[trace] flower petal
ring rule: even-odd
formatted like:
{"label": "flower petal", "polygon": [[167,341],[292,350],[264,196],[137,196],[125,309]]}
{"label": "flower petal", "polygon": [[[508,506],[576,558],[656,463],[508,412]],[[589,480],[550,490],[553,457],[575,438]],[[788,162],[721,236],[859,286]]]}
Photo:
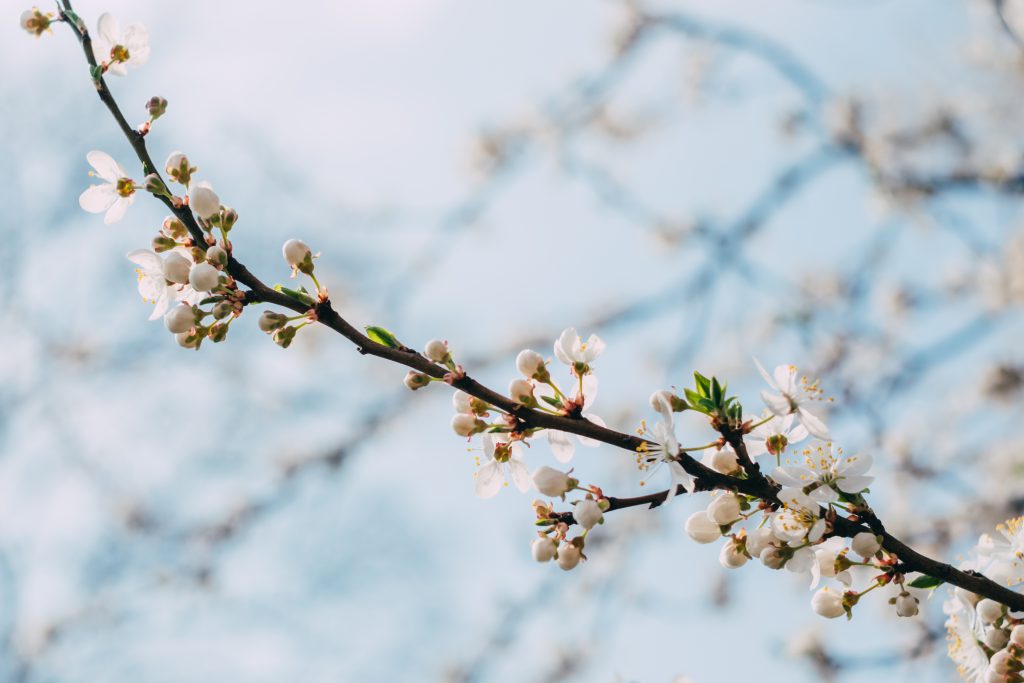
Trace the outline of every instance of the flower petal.
{"label": "flower petal", "polygon": [[109,183],[115,184],[122,177],[126,177],[126,175],[114,159],[108,154],[102,151],[97,150],[93,150],[87,153],[86,158],[88,162],[93,168],[98,176]]}
{"label": "flower petal", "polygon": [[555,430],[548,430],[548,441],[554,456],[559,462],[566,463],[572,459],[575,449],[574,445],[568,434]]}
{"label": "flower petal", "polygon": [[101,38],[112,46],[118,44],[121,39],[121,33],[119,23],[112,14],[106,12],[100,15],[97,24],[97,32]]}
{"label": "flower petal", "polygon": [[120,221],[123,217],[128,207],[131,203],[130,198],[118,197],[108,209],[104,218],[104,224],[111,224]]}
{"label": "flower petal", "polygon": [[852,494],[860,493],[869,486],[874,481],[875,477],[870,475],[854,475],[852,476],[843,476],[837,483],[837,487],[845,493]]}
{"label": "flower petal", "polygon": [[761,396],[769,410],[776,415],[780,416],[785,415],[791,412],[791,406],[790,401],[783,396],[772,394],[766,391],[762,391]]}
{"label": "flower petal", "polygon": [[822,420],[804,408],[799,408],[797,411],[802,424],[812,436],[824,440],[830,439],[828,428]]}
{"label": "flower petal", "polygon": [[531,481],[528,470],[524,463],[516,458],[511,458],[508,463],[512,479],[516,487],[523,493],[530,489]]}
{"label": "flower petal", "polygon": [[152,250],[146,249],[136,249],[126,255],[129,260],[143,268],[145,271],[162,272],[162,258]]}
{"label": "flower petal", "polygon": [[779,390],[779,388],[772,377],[767,371],[757,358],[753,358],[754,362],[759,372],[763,378],[770,387],[776,390]]}
{"label": "flower petal", "polygon": [[869,454],[857,454],[846,458],[836,469],[837,474],[848,477],[865,474],[870,468],[873,463],[873,457]]}
{"label": "flower petal", "polygon": [[567,365],[572,365],[573,361],[568,352],[573,348],[574,341],[578,342],[578,336],[574,327],[569,327],[564,330],[554,344],[554,353],[558,360]]}
{"label": "flower petal", "polygon": [[139,24],[132,24],[126,29],[124,37],[124,44],[129,52],[129,62],[134,66],[140,66],[147,62],[150,55],[149,36],[145,28]]}
{"label": "flower petal", "polygon": [[474,487],[475,494],[479,497],[485,499],[494,497],[498,492],[504,483],[504,479],[500,464],[496,460],[492,460],[478,470]]}
{"label": "flower petal", "polygon": [[79,199],[80,207],[90,213],[100,213],[105,211],[111,207],[117,200],[118,196],[113,186],[109,184],[93,185],[88,188],[81,194]]}

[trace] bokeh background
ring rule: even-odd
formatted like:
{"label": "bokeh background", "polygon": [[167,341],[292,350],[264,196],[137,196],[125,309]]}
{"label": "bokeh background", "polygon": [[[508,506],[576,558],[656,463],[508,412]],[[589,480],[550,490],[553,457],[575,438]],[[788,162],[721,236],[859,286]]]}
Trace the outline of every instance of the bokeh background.
{"label": "bokeh background", "polygon": [[[889,527],[921,549],[955,562],[983,530],[1020,510],[1024,498],[1021,417],[1024,244],[1021,229],[1024,15],[1018,2],[942,0],[697,0],[670,2],[390,0],[274,4],[78,0],[75,7],[91,27],[103,10],[151,32],[151,62],[110,86],[134,124],[153,94],[171,102],[148,141],[155,158],[183,149],[242,219],[232,234],[238,256],[268,283],[288,281],[279,245],[296,236],[323,253],[317,272],[352,323],[385,325],[414,347],[442,336],[473,375],[501,390],[514,375],[513,355],[528,345],[545,353],[568,324],[606,339],[597,412],[621,431],[638,427],[653,389],[686,385],[692,369],[724,377],[752,412],[760,409],[752,358],[806,367],[836,399],[829,426],[845,450],[872,452],[879,478],[870,499]],[[0,681],[67,683],[115,681],[560,681],[956,680],[944,650],[940,590],[917,620],[898,620],[884,601],[867,601],[848,625],[814,617],[805,580],[753,565],[732,573],[719,567],[716,547],[692,544],[681,529],[687,515],[706,501],[680,499],[662,510],[617,512],[588,541],[589,562],[570,573],[531,562],[532,497],[509,490],[487,502],[472,496],[473,453],[449,430],[450,397],[444,386],[408,393],[401,369],[361,355],[326,330],[305,329],[287,352],[259,333],[252,310],[233,326],[227,344],[180,350],[139,297],[126,251],[147,246],[165,214],[143,196],[111,227],[78,209],[90,149],[104,149],[131,170],[132,153],[92,89],[79,46],[65,26],[36,41],[18,29],[19,4],[6,0],[0,30],[0,202],[0,331]],[[576,472],[616,496],[642,492],[632,455],[604,446],[576,453]],[[683,443],[707,442],[707,428],[692,420],[680,429]],[[526,455],[531,468],[552,460],[543,442]]]}

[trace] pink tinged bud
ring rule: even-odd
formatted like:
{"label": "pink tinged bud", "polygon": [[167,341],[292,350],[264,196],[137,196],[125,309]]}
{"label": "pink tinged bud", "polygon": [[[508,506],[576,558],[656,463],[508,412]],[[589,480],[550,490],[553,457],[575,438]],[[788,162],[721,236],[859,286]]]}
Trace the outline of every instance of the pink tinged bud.
{"label": "pink tinged bud", "polygon": [[717,524],[722,526],[731,524],[737,520],[741,514],[741,508],[739,498],[731,493],[725,493],[714,498],[709,505],[707,509],[707,516]]}
{"label": "pink tinged bud", "polygon": [[544,495],[551,497],[564,497],[565,494],[575,488],[578,482],[567,474],[556,469],[546,466],[542,466],[532,474],[532,479],[534,484],[538,491]]}
{"label": "pink tinged bud", "polygon": [[770,569],[779,570],[784,567],[788,559],[779,547],[772,545],[768,545],[763,548],[759,556],[759,558],[763,565]]}
{"label": "pink tinged bud", "polygon": [[1010,641],[1019,646],[1024,647],[1024,624],[1020,624],[1013,627],[1010,633]]}
{"label": "pink tinged bud", "polygon": [[482,431],[488,426],[483,421],[478,419],[472,414],[459,413],[452,418],[451,425],[454,432],[461,437],[469,437]]}
{"label": "pink tinged bud", "polygon": [[220,208],[220,201],[218,196],[208,185],[202,184],[192,189],[189,195],[189,203],[194,212],[202,218],[207,220],[219,212]]}
{"label": "pink tinged bud", "polygon": [[177,284],[187,284],[189,281],[189,272],[193,265],[191,261],[178,253],[170,253],[165,258],[162,265],[163,275],[167,281]]}
{"label": "pink tinged bud", "polygon": [[453,407],[457,413],[461,413],[468,414],[472,412],[472,397],[467,393],[461,390],[456,390],[453,395],[452,399]]}
{"label": "pink tinged bud", "polygon": [[188,280],[193,289],[199,292],[208,292],[215,288],[219,283],[219,271],[214,267],[207,263],[200,263],[195,265],[190,269]]}
{"label": "pink tinged bud", "polygon": [[1001,604],[993,600],[985,598],[978,603],[976,608],[979,619],[986,624],[993,624],[1002,617],[1004,608]]}
{"label": "pink tinged bud", "polygon": [[404,379],[405,386],[414,391],[423,387],[430,383],[430,377],[423,373],[413,371],[409,371]]}
{"label": "pink tinged bud", "polygon": [[554,559],[557,549],[557,544],[549,538],[545,537],[535,539],[531,545],[532,556],[535,561],[542,563],[548,562]]}
{"label": "pink tinged bud", "polygon": [[166,111],[168,104],[167,100],[164,97],[154,96],[147,101],[146,108],[152,119],[155,120],[162,116]]}
{"label": "pink tinged bud", "polygon": [[516,361],[517,370],[525,377],[529,379],[542,379],[547,373],[543,357],[538,353],[529,349],[521,351],[517,356]]}
{"label": "pink tinged bud", "polygon": [[875,534],[868,532],[861,532],[854,536],[851,542],[851,549],[863,558],[868,559],[872,557],[881,549],[881,545],[878,540]]}
{"label": "pink tinged bud", "polygon": [[993,671],[1001,675],[1005,675],[1018,668],[1018,664],[1007,650],[1000,650],[993,654],[990,660],[990,666]]}
{"label": "pink tinged bud", "polygon": [[195,313],[190,305],[182,303],[173,307],[164,317],[165,326],[171,333],[178,334],[188,332],[195,325],[196,319]]}
{"label": "pink tinged bud", "polygon": [[430,360],[436,363],[444,363],[450,359],[449,349],[447,343],[441,340],[433,339],[426,344],[424,355]]}
{"label": "pink tinged bud", "polygon": [[[191,173],[196,169],[190,165],[190,161],[186,155],[179,150],[169,155],[165,163],[165,174],[172,180],[184,185],[188,185],[191,181]],[[166,108],[166,101],[163,106]]]}
{"label": "pink tinged bud", "polygon": [[532,405],[537,402],[534,397],[534,387],[528,380],[522,379],[514,379],[509,386],[509,394],[513,400],[522,405]]}
{"label": "pink tinged bud", "polygon": [[716,541],[722,536],[720,526],[708,516],[707,512],[702,510],[694,513],[689,517],[685,523],[684,527],[687,534],[692,540],[702,544],[708,544]]}
{"label": "pink tinged bud", "polygon": [[297,268],[307,257],[311,256],[311,250],[306,244],[299,240],[295,239],[290,239],[283,244],[282,251],[283,257],[288,266],[292,268]]}
{"label": "pink tinged bud", "polygon": [[580,562],[582,555],[581,549],[570,543],[562,543],[558,550],[557,564],[563,570],[568,571],[576,567]]}
{"label": "pink tinged bud", "polygon": [[831,619],[845,615],[846,611],[843,601],[843,595],[826,587],[817,591],[812,598],[811,604],[814,612],[823,617]]}
{"label": "pink tinged bud", "polygon": [[749,559],[742,547],[735,539],[730,539],[721,548],[719,559],[723,567],[728,568],[738,568],[746,564]]}
{"label": "pink tinged bud", "polygon": [[206,257],[209,262],[217,266],[225,266],[227,263],[227,252],[222,247],[215,245],[208,248],[206,252]]}
{"label": "pink tinged bud", "polygon": [[582,527],[589,530],[599,523],[603,520],[603,513],[597,501],[592,499],[584,499],[576,503],[573,510],[573,517]]}

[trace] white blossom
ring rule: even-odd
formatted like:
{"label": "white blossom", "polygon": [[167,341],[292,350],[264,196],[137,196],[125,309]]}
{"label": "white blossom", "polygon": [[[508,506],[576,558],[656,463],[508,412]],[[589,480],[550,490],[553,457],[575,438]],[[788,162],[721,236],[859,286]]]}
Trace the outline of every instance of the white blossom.
{"label": "white blossom", "polygon": [[839,492],[849,494],[856,494],[861,492],[873,482],[874,477],[866,474],[872,463],[872,459],[869,453],[837,458],[833,453],[831,443],[826,443],[804,450],[805,466],[786,466],[778,467],[771,473],[771,477],[782,486],[800,489],[812,499],[826,504],[839,501]]}
{"label": "white blossom", "polygon": [[95,58],[100,63],[108,63],[107,73],[122,76],[127,73],[127,66],[137,67],[143,65],[148,59],[150,52],[148,33],[141,24],[131,24],[122,34],[118,21],[110,13],[102,13],[97,21],[97,33],[92,36],[92,45]]}
{"label": "white blossom", "polygon": [[140,249],[128,253],[127,258],[137,265],[138,287],[139,293],[145,301],[154,304],[154,308],[149,317],[150,321],[162,317],[171,305],[179,300],[194,303],[199,299],[198,294],[188,287],[169,284],[164,273],[164,261],[161,256],[150,250]]}
{"label": "white blossom", "polygon": [[104,224],[111,224],[120,220],[124,215],[127,209],[134,201],[136,186],[124,170],[112,157],[102,151],[92,150],[85,157],[94,170],[89,174],[97,177],[106,182],[92,185],[80,195],[79,202],[82,209],[91,213],[105,213]]}
{"label": "white blossom", "polygon": [[796,367],[792,365],[781,365],[776,367],[773,375],[769,375],[760,362],[755,359],[758,370],[770,387],[778,393],[774,394],[763,390],[761,394],[766,405],[772,413],[781,416],[794,414],[810,434],[820,439],[829,439],[828,428],[821,419],[806,409],[805,404],[820,398],[821,390],[816,383],[809,383],[805,377],[799,378]]}
{"label": "white blossom", "polygon": [[723,526],[731,524],[741,517],[741,506],[739,498],[734,493],[725,493],[713,498],[706,511],[709,518],[713,520],[717,525]]}
{"label": "white blossom", "polygon": [[582,558],[582,552],[578,547],[570,543],[563,543],[558,547],[557,564],[562,569],[568,571],[576,567],[580,562]]}
{"label": "white blossom", "polygon": [[548,562],[554,558],[557,551],[557,546],[556,542],[545,536],[536,539],[532,542],[531,547],[532,556],[535,561],[542,563]]}
{"label": "white blossom", "polygon": [[188,332],[196,323],[196,317],[191,304],[180,303],[172,308],[164,317],[165,327],[172,333],[176,334]]}
{"label": "white blossom", "polygon": [[846,610],[843,603],[843,595],[835,591],[828,587],[823,587],[816,592],[812,598],[811,604],[814,611],[819,615],[830,619],[839,617],[845,614]]}
{"label": "white blossom", "polygon": [[585,374],[590,372],[589,365],[605,349],[605,343],[592,333],[586,342],[582,341],[575,328],[569,327],[564,330],[554,345],[554,352],[559,361],[573,368],[574,373]]}
{"label": "white blossom", "polygon": [[[598,379],[590,373],[582,378],[582,391],[575,396],[574,401],[580,408],[582,417],[602,427],[607,426],[603,419],[589,411],[596,399],[598,386]],[[561,431],[548,429],[547,434],[548,442],[554,456],[559,462],[565,463],[571,460],[575,452],[575,444],[569,434]],[[591,438],[580,435],[575,435],[577,441],[582,445],[588,447],[598,447],[600,442]],[[554,397],[553,389],[546,385],[542,385],[535,388],[535,392],[543,396]]]}
{"label": "white blossom", "polygon": [[579,482],[566,473],[547,466],[542,466],[535,471],[532,476],[532,481],[539,492],[546,496],[553,497],[560,497],[564,498],[565,494],[574,489]]}
{"label": "white blossom", "polygon": [[597,501],[589,498],[577,501],[574,506],[573,511],[573,517],[582,527],[588,530],[603,520],[603,513]]}
{"label": "white blossom", "polygon": [[768,421],[752,430],[746,439],[748,454],[751,458],[766,454],[780,456],[788,446],[801,442],[808,437],[808,429],[802,424],[796,423],[794,414],[781,415],[773,415]]}
{"label": "white blossom", "polygon": [[744,565],[750,559],[744,551],[742,544],[735,539],[729,539],[721,548],[719,559],[723,567],[728,568],[738,568]]}
{"label": "white blossom", "polygon": [[484,434],[483,439],[483,444],[486,461],[476,473],[475,490],[476,495],[481,498],[490,498],[496,495],[503,485],[507,483],[506,477],[510,476],[516,487],[522,492],[528,491],[530,484],[530,476],[518,453],[519,443],[497,441],[492,434]]}
{"label": "white blossom", "polygon": [[712,543],[721,537],[721,530],[719,525],[709,517],[706,511],[701,510],[692,514],[685,523],[685,531],[694,541],[704,544]]}
{"label": "white blossom", "polygon": [[189,205],[196,214],[205,220],[209,219],[220,211],[220,200],[217,194],[213,190],[211,185],[206,181],[196,182],[190,189],[189,196]]}
{"label": "white blossom", "polygon": [[865,559],[870,559],[882,548],[877,536],[873,533],[864,531],[857,534],[851,539],[851,549],[860,556]]}

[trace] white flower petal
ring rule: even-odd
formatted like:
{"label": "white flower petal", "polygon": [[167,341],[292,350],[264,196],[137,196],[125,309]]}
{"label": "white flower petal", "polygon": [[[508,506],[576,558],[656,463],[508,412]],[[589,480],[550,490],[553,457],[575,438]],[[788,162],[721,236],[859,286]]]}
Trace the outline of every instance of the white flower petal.
{"label": "white flower petal", "polygon": [[548,430],[547,436],[550,447],[554,456],[559,462],[566,463],[572,459],[575,451],[575,447],[568,434],[555,430]]}
{"label": "white flower petal", "polygon": [[484,499],[494,497],[498,492],[504,482],[504,478],[500,464],[496,460],[491,460],[478,470],[474,487],[474,491],[477,496]]}
{"label": "white flower petal", "polygon": [[93,150],[87,153],[86,158],[88,162],[93,168],[98,176],[109,183],[115,183],[122,177],[127,177],[123,170],[111,156],[102,151],[97,150]]}
{"label": "white flower petal", "polygon": [[104,224],[111,224],[120,221],[123,217],[128,207],[131,203],[131,197],[127,198],[123,197],[118,197],[106,212],[104,219]]}
{"label": "white flower petal", "polygon": [[840,479],[837,483],[838,488],[845,493],[854,494],[859,493],[868,487],[874,481],[875,477],[868,475],[856,475],[852,476],[846,476]]}
{"label": "white flower petal", "polygon": [[101,185],[93,185],[88,188],[81,194],[79,199],[80,207],[90,213],[100,213],[105,211],[110,208],[119,197],[113,186],[108,184]]}
{"label": "white flower petal", "polygon": [[513,482],[518,489],[522,492],[526,492],[530,488],[531,482],[528,470],[522,461],[512,457],[508,462],[509,468]]}
{"label": "white flower petal", "polygon": [[[581,445],[588,447],[597,447],[602,443],[598,440],[580,435],[576,435]],[[606,427],[606,424],[603,419],[598,416],[591,414],[583,414],[582,416],[589,421],[602,427]]]}
{"label": "white flower petal", "polygon": [[770,387],[776,390],[779,390],[779,388],[772,377],[763,366],[758,359],[754,358],[755,364],[759,372],[763,378]]}
{"label": "white flower petal", "polygon": [[819,439],[826,440],[830,439],[828,428],[822,420],[804,408],[798,408],[798,414],[801,422],[806,428],[809,433]]}
{"label": "white flower petal", "polygon": [[111,46],[118,44],[121,39],[121,33],[119,23],[112,14],[106,12],[100,15],[97,24],[97,32],[101,38]]}
{"label": "white flower petal", "polygon": [[162,260],[160,256],[151,250],[147,249],[136,249],[126,255],[127,258],[147,271],[160,272],[162,267]]}
{"label": "white flower petal", "polygon": [[791,402],[783,396],[772,394],[766,391],[762,391],[761,396],[766,405],[771,412],[778,416],[785,415],[791,412]]}

